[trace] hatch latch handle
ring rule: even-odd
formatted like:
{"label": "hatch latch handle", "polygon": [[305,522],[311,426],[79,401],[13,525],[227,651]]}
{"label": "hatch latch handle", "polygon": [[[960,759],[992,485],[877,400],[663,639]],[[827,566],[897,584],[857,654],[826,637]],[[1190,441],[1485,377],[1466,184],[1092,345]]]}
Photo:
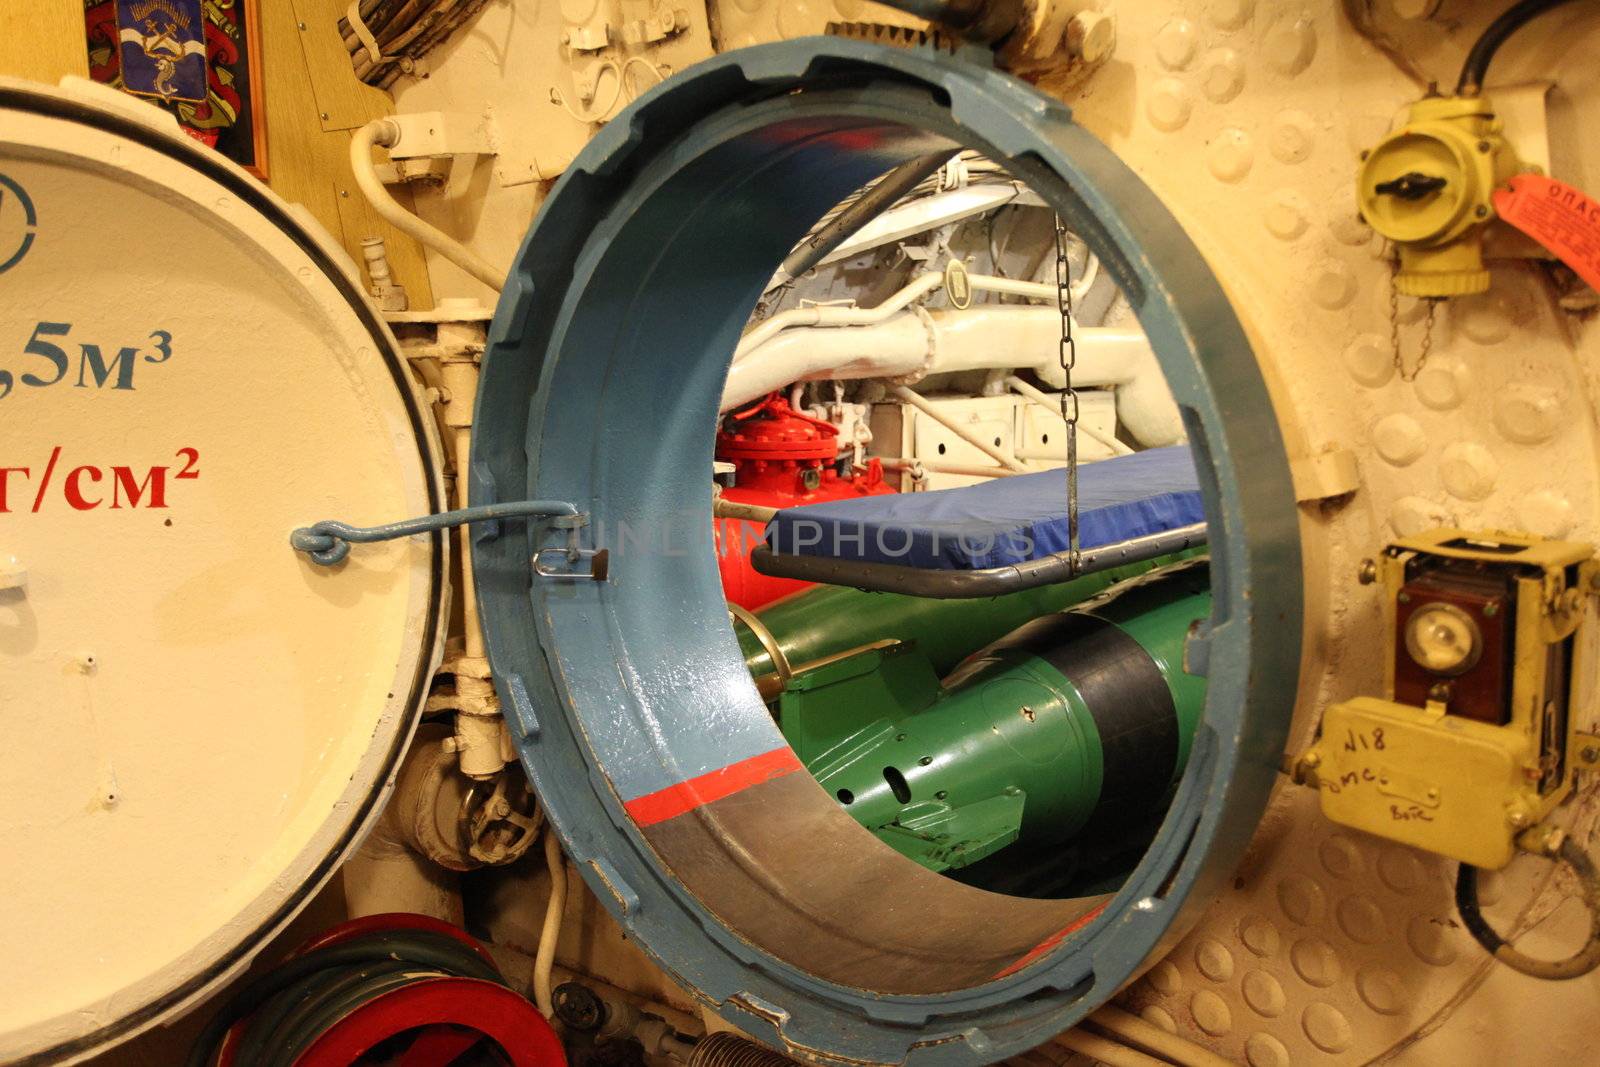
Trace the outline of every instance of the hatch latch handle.
{"label": "hatch latch handle", "polygon": [[[588,516],[570,502],[549,500],[527,500],[475,506],[371,527],[359,527],[335,520],[325,520],[294,530],[290,536],[290,545],[297,551],[306,553],[315,564],[333,567],[349,555],[352,543],[374,543],[439,531],[458,526],[518,518],[548,518],[554,520],[551,525],[566,530],[568,543],[564,548],[541,550],[540,555],[552,551],[564,553],[573,564],[580,559],[595,559],[597,552],[580,547],[579,532],[588,522]],[[603,568],[593,567],[581,577],[604,580]],[[580,577],[570,572],[563,577]]]}

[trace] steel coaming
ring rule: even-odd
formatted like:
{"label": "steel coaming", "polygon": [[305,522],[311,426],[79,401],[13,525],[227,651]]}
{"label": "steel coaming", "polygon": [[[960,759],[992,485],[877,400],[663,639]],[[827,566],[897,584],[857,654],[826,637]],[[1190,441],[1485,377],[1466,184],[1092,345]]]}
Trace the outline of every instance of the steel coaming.
{"label": "steel coaming", "polygon": [[[493,323],[479,402],[473,490],[476,501],[538,497],[575,501],[613,547],[610,581],[556,586],[533,580],[529,559],[551,542],[517,528],[473,545],[490,653],[522,756],[576,864],[619,920],[664,968],[743,1028],[800,1056],[834,1062],[986,1063],[1046,1040],[1102,1002],[1157,949],[1177,938],[1239,859],[1271,788],[1293,704],[1300,647],[1301,576],[1293,490],[1278,428],[1246,336],[1201,256],[1152,193],[1057,102],[984,65],[934,53],[819,37],[722,55],[650,91],[594,138],[549,197],[523,246]],[[1030,902],[984,894],[918,869],[877,843],[789,760],[771,757],[785,746],[745,669],[728,621],[711,547],[710,466],[718,396],[740,330],[773,269],[825,210],[867,181],[914,156],[958,146],[976,147],[1030,183],[1117,276],[1150,339],[1191,432],[1211,536],[1215,616],[1188,648],[1189,667],[1208,676],[1206,715],[1169,816],[1145,860],[1103,911],[1092,901]],[[642,826],[629,816],[629,802],[666,794],[684,801],[677,815]]]}

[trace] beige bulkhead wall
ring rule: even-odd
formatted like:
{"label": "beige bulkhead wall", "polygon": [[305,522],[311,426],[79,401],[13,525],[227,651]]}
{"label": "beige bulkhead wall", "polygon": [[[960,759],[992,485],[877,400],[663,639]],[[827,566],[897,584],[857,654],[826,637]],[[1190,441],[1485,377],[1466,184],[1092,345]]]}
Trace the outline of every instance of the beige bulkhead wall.
{"label": "beige bulkhead wall", "polygon": [[[378,217],[355,188],[348,160],[350,131],[370,120],[394,112],[390,95],[358,81],[333,29],[349,5],[341,0],[263,0],[258,5],[269,184],[285,199],[303,205],[359,265],[362,237],[384,236],[395,280],[407,288],[413,307],[430,307],[434,299],[420,245]],[[0,73],[53,84],[66,75],[89,76],[82,0],[5,0],[0,5]],[[398,189],[397,196],[409,205],[409,192]]]}
{"label": "beige bulkhead wall", "polygon": [[[1357,218],[1352,186],[1357,157],[1423,89],[1352,28],[1341,7],[1368,17],[1430,77],[1451,85],[1468,43],[1505,4],[1450,0],[1104,0],[1078,5],[1115,14],[1119,38],[1113,59],[1087,79],[1048,75],[1040,79],[1160,193],[1216,267],[1250,332],[1287,435],[1301,504],[1307,592],[1305,675],[1295,713],[1295,742],[1308,739],[1321,706],[1382,684],[1376,590],[1355,583],[1358,563],[1392,537],[1447,523],[1593,540],[1600,534],[1595,402],[1600,346],[1589,320],[1559,309],[1537,263],[1496,259],[1492,291],[1440,309],[1429,364],[1412,384],[1395,375],[1389,340],[1389,274],[1381,243]],[[1600,978],[1547,985],[1490,964],[1454,921],[1449,864],[1329,826],[1309,791],[1287,788],[1276,797],[1239,878],[1196,929],[1124,997],[1149,1018],[1254,1067],[1308,1064],[1582,1061],[1585,1037],[1569,1023],[1600,994]],[[480,163],[469,194],[449,204],[434,192],[417,195],[418,211],[497,264],[507,264],[548,186],[525,177],[552,172],[596,129],[551,100],[551,88],[567,100],[593,59],[567,63],[559,36],[610,11],[604,0],[492,4],[471,28],[432,57],[428,78],[396,86],[399,110],[490,110],[506,136],[499,161]],[[1552,82],[1548,120],[1557,176],[1592,190],[1600,186],[1600,144],[1579,134],[1600,125],[1600,24],[1577,5],[1526,30],[1498,58],[1492,84],[1525,86],[1516,96],[1537,115],[1540,80]],[[679,69],[720,42],[730,47],[817,32],[831,19],[904,20],[865,0],[715,0],[684,4],[692,29],[660,48],[610,47],[600,57],[638,56]],[[1554,954],[1582,937],[1583,911],[1540,861],[1523,860],[1489,882],[1490,914],[1503,925],[1536,924],[1527,944]],[[1424,307],[1404,298],[1398,308],[1408,360],[1419,352]],[[431,254],[430,267],[443,293],[489,295]],[[1585,832],[1596,822],[1592,797],[1564,813]],[[1538,140],[1536,121],[1511,138]],[[619,0],[624,14],[650,5]]]}
{"label": "beige bulkhead wall", "polygon": [[88,76],[88,67],[82,1],[78,0],[35,0],[29,3],[12,1],[0,7],[0,73],[54,84],[64,75]]}

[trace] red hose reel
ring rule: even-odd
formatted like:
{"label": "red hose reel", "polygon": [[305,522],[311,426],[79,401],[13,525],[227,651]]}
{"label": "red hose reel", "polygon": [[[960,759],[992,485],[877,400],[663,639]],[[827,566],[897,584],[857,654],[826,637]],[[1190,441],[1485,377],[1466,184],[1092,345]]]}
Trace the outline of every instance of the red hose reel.
{"label": "red hose reel", "polygon": [[[490,1042],[500,1062],[512,1067],[565,1067],[567,1060],[560,1037],[529,1000],[503,984],[478,977],[432,973],[421,967],[407,981],[353,1004],[321,1030],[292,1060],[293,1067],[351,1067],[380,1063],[385,1067],[445,1067]],[[285,963],[304,958],[308,953],[400,931],[418,931],[453,939],[498,975],[492,956],[471,936],[449,924],[421,914],[393,913],[359,918],[333,927],[301,946]],[[238,1054],[255,1014],[235,1021],[221,1044],[215,1062],[218,1067],[238,1067]],[[270,1001],[256,1012],[270,1010]]]}

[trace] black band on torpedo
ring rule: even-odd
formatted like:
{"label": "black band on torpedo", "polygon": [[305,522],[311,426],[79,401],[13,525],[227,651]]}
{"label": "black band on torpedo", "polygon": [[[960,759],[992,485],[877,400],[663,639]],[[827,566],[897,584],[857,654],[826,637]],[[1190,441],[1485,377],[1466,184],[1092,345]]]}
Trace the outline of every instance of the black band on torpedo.
{"label": "black band on torpedo", "polygon": [[1102,787],[1091,822],[1121,812],[1146,809],[1166,795],[1175,769],[1180,741],[1176,710],[1170,689],[1157,664],[1145,648],[1117,626],[1099,617],[1079,612],[1065,612],[1037,620],[1018,631],[1016,642],[1004,642],[1004,647],[1030,652],[1051,665],[1075,686],[1098,730],[1102,754]]}

